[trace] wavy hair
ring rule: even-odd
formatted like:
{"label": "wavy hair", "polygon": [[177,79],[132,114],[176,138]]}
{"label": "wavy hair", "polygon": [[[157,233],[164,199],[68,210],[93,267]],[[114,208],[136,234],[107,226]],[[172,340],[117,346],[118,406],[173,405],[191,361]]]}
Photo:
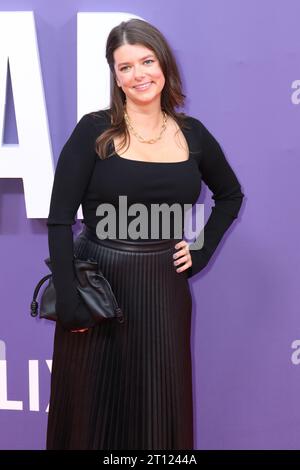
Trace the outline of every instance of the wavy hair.
{"label": "wavy hair", "polygon": [[111,126],[98,136],[95,142],[95,150],[101,159],[107,158],[114,154],[114,150],[109,154],[109,145],[113,145],[113,138],[122,135],[121,148],[130,143],[130,135],[128,131],[124,116],[124,105],[126,101],[126,96],[121,87],[117,86],[114,64],[114,51],[119,47],[125,44],[133,44],[143,45],[155,53],[165,78],[165,84],[161,94],[161,108],[176,121],[180,129],[186,126],[185,118],[186,114],[182,112],[176,112],[175,107],[183,107],[186,96],[182,92],[182,83],[176,61],[170,47],[162,33],[155,27],[144,20],[134,18],[122,22],[111,30],[108,36],[106,44],[106,57],[110,70],[110,81],[111,85],[110,108]]}

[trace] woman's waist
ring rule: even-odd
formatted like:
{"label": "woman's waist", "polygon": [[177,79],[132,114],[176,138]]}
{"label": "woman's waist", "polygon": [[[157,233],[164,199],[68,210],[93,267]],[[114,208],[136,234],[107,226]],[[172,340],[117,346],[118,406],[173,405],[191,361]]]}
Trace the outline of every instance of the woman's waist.
{"label": "woman's waist", "polygon": [[97,234],[95,229],[94,229],[85,225],[82,230],[78,236],[84,236],[89,240],[100,245],[105,246],[111,248],[128,250],[129,251],[154,251],[167,250],[175,247],[176,243],[180,241],[181,239],[170,238],[154,239],[149,238],[145,239],[141,238],[135,239],[128,238],[124,239],[118,238],[99,238]]}

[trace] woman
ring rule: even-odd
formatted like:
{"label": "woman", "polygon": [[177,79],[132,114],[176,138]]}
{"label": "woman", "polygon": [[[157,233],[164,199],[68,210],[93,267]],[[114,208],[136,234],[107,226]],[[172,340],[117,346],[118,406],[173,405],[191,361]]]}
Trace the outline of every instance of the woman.
{"label": "woman", "polygon": [[[83,115],[61,151],[55,174],[48,220],[49,248],[57,297],[56,307],[59,318],[55,332],[47,438],[47,449],[193,449],[193,409],[190,328],[192,303],[188,280],[206,266],[222,237],[238,214],[243,196],[240,185],[219,144],[199,120],[173,110],[185,102],[178,70],[172,53],[164,37],[155,27],[139,19],[132,19],[112,29],[107,40],[106,57],[111,71],[112,89],[110,108]],[[127,237],[121,239],[118,226],[114,236],[104,237],[98,208],[101,203],[110,203],[116,210],[120,209],[119,196],[126,196],[128,207],[139,202],[149,209],[155,204],[195,204],[200,193],[202,179],[212,191],[215,205],[204,228],[204,246],[194,250],[171,226],[170,237],[163,237],[160,225],[158,238],[129,236],[135,216],[127,215]],[[126,319],[125,323],[104,322],[92,327],[89,315],[76,291],[72,261],[74,249],[79,258],[86,259],[90,257],[98,260],[102,271],[110,283]],[[83,209],[85,227],[73,243],[72,226],[80,203]],[[141,232],[153,233],[155,227],[149,215],[140,228]],[[123,220],[124,214],[118,215],[117,223]]]}

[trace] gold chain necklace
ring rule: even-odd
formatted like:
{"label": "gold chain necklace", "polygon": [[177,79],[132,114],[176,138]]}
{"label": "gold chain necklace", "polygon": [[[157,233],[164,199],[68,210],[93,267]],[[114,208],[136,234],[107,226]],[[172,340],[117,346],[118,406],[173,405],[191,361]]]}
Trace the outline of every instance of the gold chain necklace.
{"label": "gold chain necklace", "polygon": [[127,113],[125,109],[124,110],[124,117],[126,122],[128,126],[131,130],[133,134],[137,137],[140,142],[145,143],[150,143],[150,144],[154,143],[160,139],[161,139],[162,135],[166,128],[167,116],[167,115],[164,110],[163,112],[163,121],[162,128],[158,137],[154,139],[146,140],[135,131],[130,121]]}

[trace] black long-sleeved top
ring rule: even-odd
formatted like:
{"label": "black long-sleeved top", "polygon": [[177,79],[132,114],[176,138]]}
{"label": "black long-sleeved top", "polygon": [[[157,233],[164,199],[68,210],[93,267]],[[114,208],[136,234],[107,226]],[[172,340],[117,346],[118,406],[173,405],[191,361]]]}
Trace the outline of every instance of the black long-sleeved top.
{"label": "black long-sleeved top", "polygon": [[94,230],[101,219],[95,212],[100,203],[111,203],[118,211],[120,195],[127,196],[127,205],[142,203],[148,207],[155,203],[159,204],[166,203],[170,206],[175,203],[184,204],[196,204],[201,190],[202,179],[212,192],[215,204],[204,228],[204,246],[199,250],[190,250],[193,265],[185,272],[188,278],[192,277],[206,266],[224,234],[238,215],[244,195],[237,177],[228,162],[218,142],[203,124],[197,119],[187,115],[186,120],[189,129],[182,129],[188,144],[190,153],[188,161],[173,162],[170,154],[170,162],[150,162],[131,160],[116,154],[102,161],[94,150],[95,139],[110,125],[109,110],[101,110],[94,113],[86,114],[80,119],[61,151],[56,169],[52,191],[49,215],[47,220],[49,249],[53,273],[53,280],[57,295],[57,309],[71,312],[75,308],[81,308],[80,300],[75,285],[75,273],[73,267],[73,236],[72,225],[76,223],[75,218],[78,208],[82,204],[84,223]]}

